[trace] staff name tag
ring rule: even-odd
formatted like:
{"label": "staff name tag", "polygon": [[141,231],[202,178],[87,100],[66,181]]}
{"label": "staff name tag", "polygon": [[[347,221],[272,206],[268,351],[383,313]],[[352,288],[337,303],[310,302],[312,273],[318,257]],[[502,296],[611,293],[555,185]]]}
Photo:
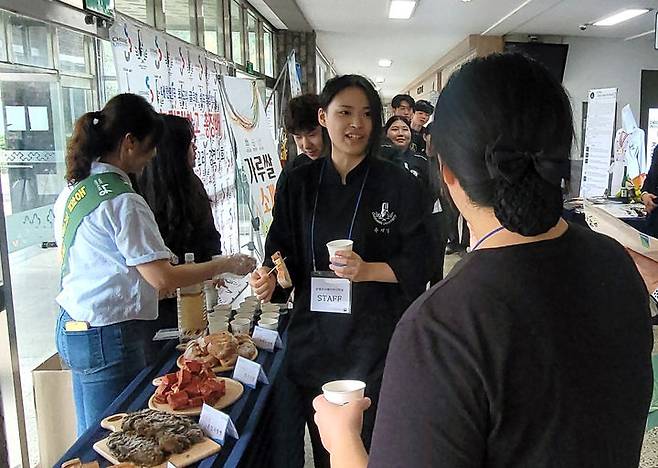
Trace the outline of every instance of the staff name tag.
{"label": "staff name tag", "polygon": [[347,279],[336,277],[332,272],[313,272],[311,279],[311,310],[315,312],[323,312],[347,314],[351,314],[351,292],[352,286],[351,282]]}
{"label": "staff name tag", "polygon": [[242,357],[238,357],[233,374],[233,379],[237,380],[251,388],[255,388],[258,381],[265,384],[270,384],[261,365],[258,363]]}
{"label": "staff name tag", "polygon": [[273,352],[275,347],[282,348],[282,342],[278,333],[276,330],[271,330],[256,326],[252,335],[253,342],[258,348]]}
{"label": "staff name tag", "polygon": [[201,412],[199,420],[199,425],[209,438],[219,441],[220,444],[224,444],[226,435],[238,439],[239,437],[237,430],[229,415],[211,406],[204,403]]}

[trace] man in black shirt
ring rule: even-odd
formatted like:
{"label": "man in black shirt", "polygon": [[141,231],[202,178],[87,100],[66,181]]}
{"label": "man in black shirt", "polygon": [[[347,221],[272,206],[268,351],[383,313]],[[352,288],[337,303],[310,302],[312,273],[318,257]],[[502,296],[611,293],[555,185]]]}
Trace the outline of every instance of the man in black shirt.
{"label": "man in black shirt", "polygon": [[303,164],[319,158],[323,155],[324,150],[327,146],[327,139],[326,135],[318,121],[318,110],[320,106],[319,100],[317,95],[308,93],[294,98],[289,101],[287,110],[284,119],[285,130],[292,135],[298,152],[297,156],[285,166],[286,170],[290,170]]}
{"label": "man in black shirt", "polygon": [[429,120],[430,116],[434,112],[434,108],[430,102],[425,100],[417,100],[414,113],[411,120],[412,140],[412,149],[418,153],[426,156],[426,147],[425,136],[427,132],[425,126]]}
{"label": "man in black shirt", "polygon": [[399,94],[394,96],[391,102],[391,106],[393,110],[393,114],[397,116],[401,116],[406,118],[410,121],[414,113],[415,105],[415,101],[410,95],[404,94]]}

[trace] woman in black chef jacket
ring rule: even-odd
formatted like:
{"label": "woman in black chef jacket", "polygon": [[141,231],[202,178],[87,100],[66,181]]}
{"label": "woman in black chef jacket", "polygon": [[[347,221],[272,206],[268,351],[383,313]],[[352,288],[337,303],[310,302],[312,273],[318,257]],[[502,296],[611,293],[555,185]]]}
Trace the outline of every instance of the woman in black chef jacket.
{"label": "woman in black chef jacket", "polygon": [[[328,81],[320,97],[319,122],[327,129],[331,142],[331,156],[314,161],[291,171],[278,190],[272,221],[266,243],[266,259],[279,250],[286,261],[295,291],[293,316],[289,329],[286,367],[291,386],[287,394],[290,407],[303,408],[303,418],[289,417],[278,430],[288,434],[288,454],[303,450],[304,419],[308,424],[313,444],[316,466],[329,466],[328,455],[322,447],[313,419],[312,400],[324,383],[338,379],[355,379],[367,382],[366,393],[376,406],[389,341],[396,325],[406,307],[424,291],[429,277],[429,260],[433,255],[424,221],[429,212],[421,187],[410,173],[376,156],[381,138],[382,109],[378,94],[366,78],[356,75],[344,75]],[[339,278],[350,280],[351,294],[347,313],[322,312],[324,305],[311,306],[313,271],[332,272]],[[282,296],[289,291],[275,291],[276,275],[267,275],[273,265],[268,263],[252,275],[252,285],[260,300],[269,301],[273,295]],[[330,260],[326,244],[336,239],[353,239],[353,252],[340,251]],[[372,411],[366,414],[363,437],[368,446],[375,416]],[[300,466],[291,461],[287,466]]]}

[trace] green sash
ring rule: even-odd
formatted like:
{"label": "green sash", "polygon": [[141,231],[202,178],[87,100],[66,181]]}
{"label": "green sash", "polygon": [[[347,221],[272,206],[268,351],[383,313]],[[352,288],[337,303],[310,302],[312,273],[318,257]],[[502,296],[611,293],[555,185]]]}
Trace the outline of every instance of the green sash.
{"label": "green sash", "polygon": [[77,230],[85,217],[91,213],[103,202],[114,198],[123,193],[134,193],[130,183],[117,173],[107,172],[92,175],[76,184],[67,200],[62,224],[63,240],[61,248],[62,267],[61,272],[62,279],[68,272],[68,252],[74,240]]}

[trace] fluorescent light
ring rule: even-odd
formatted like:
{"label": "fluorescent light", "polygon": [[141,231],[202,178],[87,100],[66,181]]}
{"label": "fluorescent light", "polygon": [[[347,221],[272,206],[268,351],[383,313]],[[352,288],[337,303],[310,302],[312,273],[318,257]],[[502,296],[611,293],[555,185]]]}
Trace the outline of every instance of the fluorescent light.
{"label": "fluorescent light", "polygon": [[380,76],[378,76],[375,78],[375,82],[378,83],[383,83],[385,82],[385,78]]}
{"label": "fluorescent light", "polygon": [[641,15],[651,10],[648,9],[628,9],[612,15],[594,23],[595,26],[613,26]]}
{"label": "fluorescent light", "polygon": [[385,67],[386,68],[391,66],[392,64],[392,60],[388,59],[381,59],[378,61],[378,65],[381,67]]}
{"label": "fluorescent light", "polygon": [[393,19],[409,19],[412,15],[415,9],[417,3],[416,0],[391,0],[390,5],[388,18]]}

